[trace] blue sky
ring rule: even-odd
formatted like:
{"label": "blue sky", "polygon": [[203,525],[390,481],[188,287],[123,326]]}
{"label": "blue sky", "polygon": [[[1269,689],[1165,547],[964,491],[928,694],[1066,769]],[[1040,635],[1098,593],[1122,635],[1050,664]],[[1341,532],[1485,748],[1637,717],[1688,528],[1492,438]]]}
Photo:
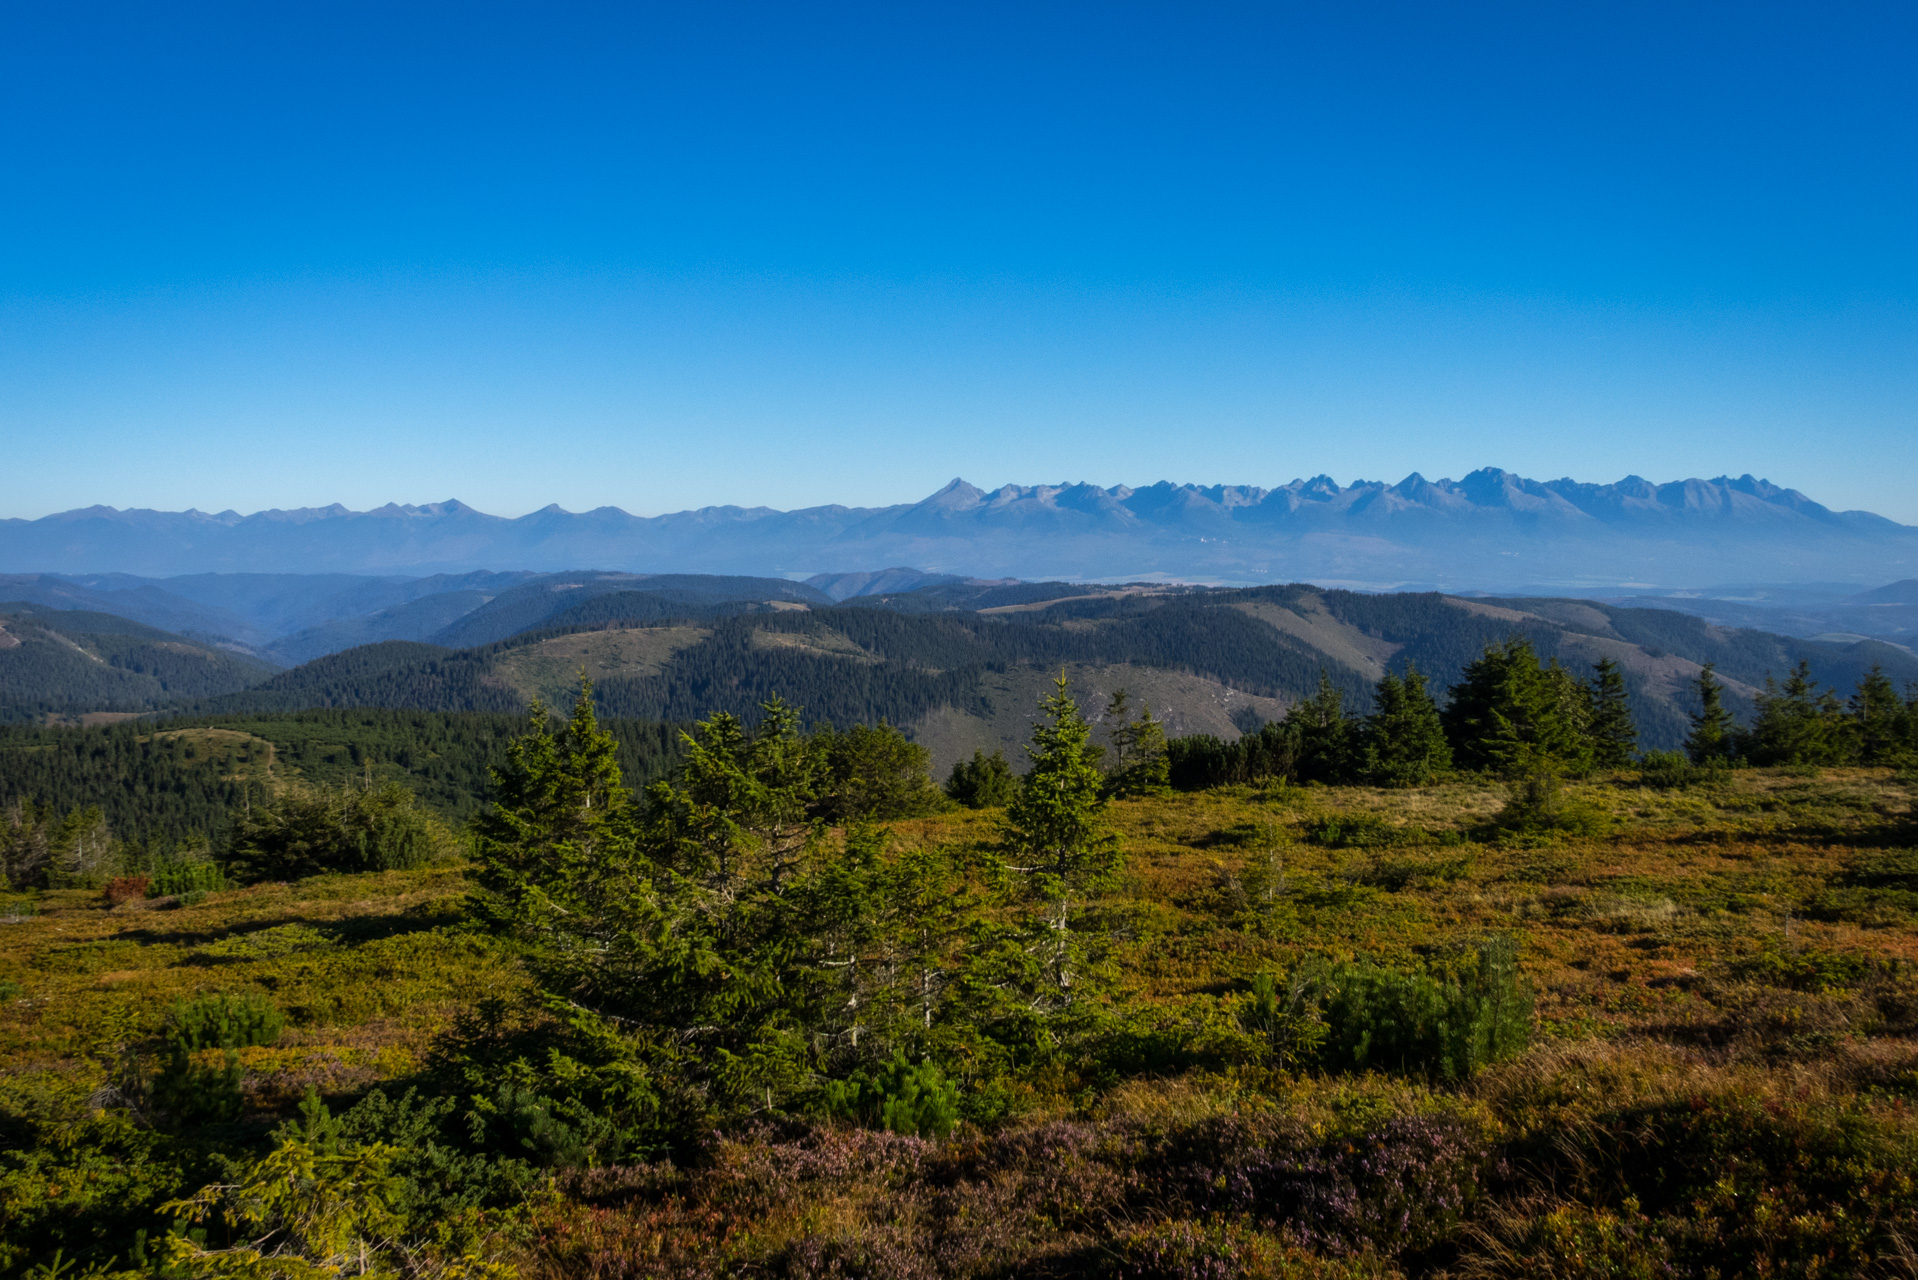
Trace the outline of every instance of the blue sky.
{"label": "blue sky", "polygon": [[501,514],[613,504],[644,514],[709,504],[871,504],[916,499],[946,481],[1282,483],[1300,474],[1390,480],[1498,465],[1542,478],[1759,474],[1828,502],[1918,522],[1918,22],[1911,7],[1633,4],[1524,6],[894,5],[9,6],[0,32],[0,515],[31,516],[88,504],[216,509],[459,499]]}

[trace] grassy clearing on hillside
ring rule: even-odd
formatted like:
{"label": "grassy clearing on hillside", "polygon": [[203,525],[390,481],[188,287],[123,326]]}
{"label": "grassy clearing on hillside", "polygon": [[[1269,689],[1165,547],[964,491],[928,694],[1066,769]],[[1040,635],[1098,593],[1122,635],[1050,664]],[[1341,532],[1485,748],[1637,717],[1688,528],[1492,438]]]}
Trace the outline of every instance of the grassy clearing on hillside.
{"label": "grassy clearing on hillside", "polygon": [[[672,1161],[548,1172],[514,1208],[488,1218],[485,1251],[528,1276],[1183,1276],[1895,1274],[1918,1232],[1918,840],[1913,779],[1881,770],[1739,770],[1721,784],[1661,792],[1620,777],[1567,786],[1601,834],[1557,839],[1493,834],[1508,788],[1469,782],[1408,791],[1316,787],[1238,788],[1117,802],[1110,810],[1128,856],[1127,887],[1107,904],[1118,926],[1118,1028],[1096,1059],[1023,1081],[1009,1115],[934,1140],[769,1114]],[[156,1207],[221,1177],[314,1087],[339,1112],[377,1086],[394,1099],[430,1079],[448,1038],[473,1035],[473,1014],[521,1006],[530,987],[511,953],[465,920],[466,873],[447,868],[258,885],[186,906],[140,901],[109,909],[98,892],[48,892],[0,899],[0,1177],[0,1275],[49,1260],[53,1246],[126,1267],[170,1222]],[[1315,958],[1374,961],[1390,970],[1463,974],[1486,937],[1518,938],[1521,972],[1538,993],[1532,1048],[1465,1081],[1296,1070],[1245,1053],[1247,995],[1256,975],[1295,972]],[[176,1000],[265,992],[289,1020],[277,1043],[239,1050],[244,1105],[238,1119],[182,1136],[147,1127],[127,1109]],[[986,853],[998,815],[987,810],[896,822],[897,843]]]}

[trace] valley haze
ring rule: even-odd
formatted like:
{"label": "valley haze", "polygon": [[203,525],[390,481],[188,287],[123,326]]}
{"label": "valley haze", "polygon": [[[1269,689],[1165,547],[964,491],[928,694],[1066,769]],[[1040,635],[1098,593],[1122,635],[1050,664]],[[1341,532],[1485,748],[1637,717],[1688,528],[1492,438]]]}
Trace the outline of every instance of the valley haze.
{"label": "valley haze", "polygon": [[829,505],[787,511],[722,506],[642,518],[610,506],[576,514],[551,506],[514,519],[490,515],[456,501],[352,511],[341,506],[216,514],[89,507],[36,519],[0,520],[0,572],[166,576],[211,573],[462,574],[485,570],[553,571],[567,569],[800,576],[910,564],[931,572],[997,578],[1176,580],[1223,583],[1306,581],[1364,589],[1529,590],[1685,589],[1734,582],[1877,584],[1918,574],[1918,529],[1866,512],[1831,510],[1799,492],[1748,476],[1655,483],[1633,476],[1612,484],[1535,480],[1487,467],[1459,479],[1337,482],[1325,475],[1280,486],[1155,484],[1146,487],[1008,484],[989,492],[958,479],[919,502],[864,508]]}

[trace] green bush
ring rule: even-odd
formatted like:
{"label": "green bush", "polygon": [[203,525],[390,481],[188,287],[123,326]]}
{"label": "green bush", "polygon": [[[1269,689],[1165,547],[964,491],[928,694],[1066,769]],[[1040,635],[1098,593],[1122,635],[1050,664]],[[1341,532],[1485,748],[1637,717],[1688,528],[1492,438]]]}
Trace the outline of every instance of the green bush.
{"label": "green bush", "polygon": [[1016,787],[1016,777],[1002,752],[996,750],[989,755],[976,749],[970,761],[962,760],[956,763],[945,785],[945,792],[951,800],[969,809],[1002,808],[1010,799]]}
{"label": "green bush", "polygon": [[1610,816],[1597,807],[1566,797],[1558,771],[1548,762],[1541,762],[1528,772],[1492,823],[1499,832],[1522,836],[1550,836],[1565,835],[1596,836],[1604,834],[1613,825]]}
{"label": "green bush", "polygon": [[[152,1101],[160,1111],[178,1123],[232,1120],[240,1113],[242,1072],[237,1053],[238,1048],[276,1043],[284,1027],[284,1017],[267,997],[254,993],[203,997],[175,1003],[168,1013],[164,1032],[165,1061],[152,1089]],[[220,1068],[207,1067],[195,1059],[196,1054],[212,1049],[224,1050],[224,1062]]]}
{"label": "green bush", "polygon": [[218,891],[228,888],[227,876],[219,865],[210,861],[180,861],[163,862],[155,865],[149,873],[148,897],[160,897],[181,895],[199,891]]}
{"label": "green bush", "polygon": [[234,841],[234,862],[253,880],[291,880],[329,872],[361,872],[416,869],[433,861],[450,841],[438,823],[418,805],[413,792],[396,782],[368,789],[304,789],[292,791],[244,819]]}
{"label": "green bush", "polygon": [[1684,754],[1676,751],[1655,751],[1645,754],[1640,763],[1640,785],[1661,790],[1682,790],[1693,786],[1726,782],[1728,775],[1728,765],[1721,760],[1713,759],[1703,764],[1695,763]]}
{"label": "green bush", "polygon": [[1272,973],[1254,974],[1238,1017],[1243,1030],[1261,1040],[1272,1062],[1289,1068],[1316,1059],[1328,1031],[1321,1018],[1307,973],[1296,970],[1284,988]]}
{"label": "green bush", "polygon": [[875,1071],[857,1073],[851,1078],[826,1085],[825,1108],[830,1114],[903,1134],[933,1137],[948,1137],[957,1122],[959,1111],[958,1086],[933,1062],[910,1063],[901,1050],[889,1063]]}
{"label": "green bush", "polygon": [[1306,822],[1305,834],[1308,841],[1329,848],[1376,848],[1418,843],[1427,838],[1419,828],[1396,826],[1383,817],[1375,814],[1334,814]]}
{"label": "green bush", "polygon": [[1521,1053],[1529,1042],[1534,1000],[1530,986],[1517,975],[1516,944],[1508,937],[1488,941],[1479,948],[1475,971],[1459,981],[1446,981],[1425,973],[1401,973],[1366,963],[1341,964],[1327,969],[1317,979],[1326,1034],[1318,1057],[1327,1068],[1345,1071],[1376,1069],[1455,1080],[1470,1077],[1486,1066]]}

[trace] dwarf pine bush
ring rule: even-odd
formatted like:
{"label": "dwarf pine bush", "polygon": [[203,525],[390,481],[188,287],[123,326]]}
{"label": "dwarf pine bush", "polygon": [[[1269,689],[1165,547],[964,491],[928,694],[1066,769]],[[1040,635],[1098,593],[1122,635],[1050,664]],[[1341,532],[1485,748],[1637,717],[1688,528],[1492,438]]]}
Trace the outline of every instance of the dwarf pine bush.
{"label": "dwarf pine bush", "polygon": [[218,891],[229,887],[223,868],[210,861],[173,860],[156,864],[148,874],[147,896],[162,897],[188,894],[197,891]]}
{"label": "dwarf pine bush", "polygon": [[902,1134],[929,1137],[948,1137],[957,1122],[959,1111],[958,1084],[948,1079],[936,1063],[929,1061],[913,1064],[898,1050],[890,1062],[875,1071],[861,1072],[846,1080],[827,1084],[825,1103],[828,1113]]}
{"label": "dwarf pine bush", "polygon": [[[219,995],[178,1002],[169,1010],[164,1033],[166,1060],[152,1087],[152,1100],[159,1109],[177,1122],[233,1120],[240,1113],[242,1072],[237,1053],[238,1048],[276,1043],[284,1027],[284,1016],[264,995],[245,993],[233,996]],[[213,1049],[224,1050],[224,1062],[220,1068],[207,1067],[196,1060],[197,1053]]]}
{"label": "dwarf pine bush", "polygon": [[1425,973],[1400,973],[1367,963],[1342,964],[1326,970],[1319,980],[1326,1033],[1319,1059],[1331,1069],[1354,1071],[1373,1069],[1456,1080],[1470,1077],[1488,1065],[1519,1054],[1529,1042],[1534,1000],[1531,987],[1518,976],[1515,942],[1499,937],[1480,946],[1476,970],[1461,981],[1444,981]]}

